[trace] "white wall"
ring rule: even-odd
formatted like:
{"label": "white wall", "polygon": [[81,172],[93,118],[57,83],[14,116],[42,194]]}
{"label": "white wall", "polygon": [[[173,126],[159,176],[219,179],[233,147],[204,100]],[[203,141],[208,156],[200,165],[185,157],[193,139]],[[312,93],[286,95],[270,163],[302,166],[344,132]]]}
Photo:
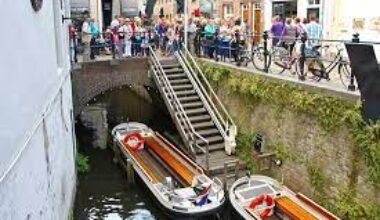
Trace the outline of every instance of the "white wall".
{"label": "white wall", "polygon": [[[44,0],[42,9],[38,12],[34,12],[29,1],[0,0],[0,25],[2,32],[0,39],[2,43],[0,57],[0,171],[0,219],[67,219],[75,185],[74,150],[73,133],[71,117],[72,107],[71,84],[69,72],[69,62],[67,26],[62,24],[59,1],[50,1]],[[45,115],[46,133],[44,136],[42,119]],[[68,0],[63,0],[64,12],[69,6]],[[59,92],[61,87],[63,93]]]}

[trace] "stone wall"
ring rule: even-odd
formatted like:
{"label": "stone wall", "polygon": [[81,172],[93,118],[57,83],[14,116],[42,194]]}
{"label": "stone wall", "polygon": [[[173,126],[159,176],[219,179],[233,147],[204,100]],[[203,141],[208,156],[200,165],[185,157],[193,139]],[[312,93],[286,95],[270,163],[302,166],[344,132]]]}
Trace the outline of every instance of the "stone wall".
{"label": "stone wall", "polygon": [[150,85],[151,82],[148,74],[149,66],[147,58],[129,58],[129,59],[101,61],[87,63],[83,63],[81,67],[74,70],[72,76],[73,86],[74,108],[75,117],[77,116],[88,102],[96,96],[110,89],[126,85],[135,85],[139,86]]}
{"label": "stone wall", "polygon": [[[242,92],[246,80],[254,75],[241,72],[236,69],[226,69],[221,66],[216,67],[223,69],[221,74],[226,76],[216,76],[221,73],[216,69],[206,70],[208,64],[204,64],[203,67],[209,78],[213,73],[216,78],[212,83],[216,92],[238,125],[240,135],[243,133],[252,137],[258,132],[264,132],[266,139],[265,152],[275,152],[277,157],[283,161],[281,167],[273,166],[271,170],[260,172],[274,177],[279,180],[283,179],[285,184],[294,191],[298,191],[319,202],[330,207],[342,205],[339,199],[347,189],[356,191],[356,198],[374,202],[380,208],[380,190],[369,181],[366,163],[360,154],[348,127],[341,126],[327,131],[315,115],[296,111],[286,105],[277,105],[274,101],[257,100],[251,95]],[[353,102],[345,97],[341,97],[337,94],[320,92],[319,95],[332,96],[345,102]],[[222,77],[232,78],[239,77],[235,90],[231,89],[233,82]],[[271,79],[275,85],[281,85],[285,90],[286,82]],[[280,98],[282,94],[278,97],[268,97],[269,100]],[[308,87],[298,88],[296,89],[308,90]],[[319,93],[312,89],[311,93]],[[266,80],[264,75],[261,80]],[[255,85],[249,88],[254,89]]]}

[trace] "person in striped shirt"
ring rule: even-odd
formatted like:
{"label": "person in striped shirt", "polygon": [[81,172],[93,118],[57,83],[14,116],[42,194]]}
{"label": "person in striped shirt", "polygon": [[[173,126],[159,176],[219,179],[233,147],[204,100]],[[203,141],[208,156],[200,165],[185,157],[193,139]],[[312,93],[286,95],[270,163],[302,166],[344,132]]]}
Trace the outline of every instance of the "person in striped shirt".
{"label": "person in striped shirt", "polygon": [[309,42],[309,46],[315,46],[319,44],[319,40],[321,39],[322,35],[322,27],[317,21],[316,17],[313,14],[310,18],[310,23],[307,24],[305,30],[307,34],[308,39],[310,39]]}

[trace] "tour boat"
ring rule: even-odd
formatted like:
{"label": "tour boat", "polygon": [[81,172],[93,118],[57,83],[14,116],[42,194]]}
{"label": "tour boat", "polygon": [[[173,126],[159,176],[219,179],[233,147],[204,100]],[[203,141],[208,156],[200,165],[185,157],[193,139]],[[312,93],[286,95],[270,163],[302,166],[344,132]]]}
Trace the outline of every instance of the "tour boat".
{"label": "tour boat", "polygon": [[220,212],[225,202],[225,197],[222,182],[217,178],[210,179],[199,166],[158,133],[143,124],[135,122],[118,124],[112,131],[113,138],[127,162],[131,164],[134,170],[161,206],[166,209],[166,213],[175,218],[195,218],[205,216],[215,215]]}
{"label": "tour boat", "polygon": [[255,220],[270,219],[313,220],[336,220],[340,219],[302,194],[293,192],[285,186],[277,181],[269,177],[258,175],[247,175],[234,182],[229,191],[229,198],[235,214],[238,217],[242,219],[251,219]]}

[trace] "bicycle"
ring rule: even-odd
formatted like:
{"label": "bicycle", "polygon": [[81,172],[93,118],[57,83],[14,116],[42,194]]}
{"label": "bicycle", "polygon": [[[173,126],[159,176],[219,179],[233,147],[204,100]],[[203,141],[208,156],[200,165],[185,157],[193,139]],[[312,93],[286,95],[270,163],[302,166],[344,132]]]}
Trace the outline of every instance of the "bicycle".
{"label": "bicycle", "polygon": [[323,79],[330,81],[330,76],[334,69],[338,66],[338,73],[341,81],[343,85],[347,87],[352,81],[350,62],[343,56],[343,48],[337,48],[337,52],[333,58],[326,67],[324,64],[320,50],[321,49],[326,49],[330,47],[329,45],[323,46],[319,45],[317,46],[313,46],[307,53],[305,63],[304,71],[303,76],[299,69],[299,65],[296,65],[296,73],[301,77],[306,77],[309,72],[313,75],[315,81],[319,82]]}
{"label": "bicycle", "polygon": [[[279,42],[276,46],[272,47],[272,49],[268,51],[265,51],[264,47],[258,46],[252,48],[249,54],[245,55],[246,60],[244,64],[247,66],[249,62],[252,62],[254,67],[258,70],[263,71],[270,69],[271,73],[278,74],[282,74],[286,70],[291,70],[294,65],[297,61],[297,58],[291,56],[290,46],[286,48],[281,45]],[[269,68],[272,66],[272,62],[275,66],[274,68]],[[295,74],[294,70],[291,74]]]}

